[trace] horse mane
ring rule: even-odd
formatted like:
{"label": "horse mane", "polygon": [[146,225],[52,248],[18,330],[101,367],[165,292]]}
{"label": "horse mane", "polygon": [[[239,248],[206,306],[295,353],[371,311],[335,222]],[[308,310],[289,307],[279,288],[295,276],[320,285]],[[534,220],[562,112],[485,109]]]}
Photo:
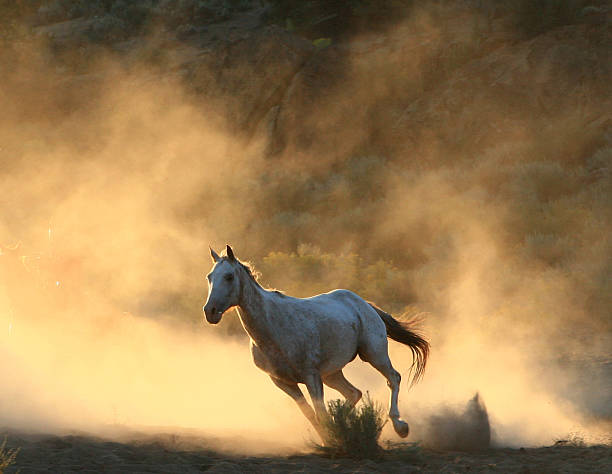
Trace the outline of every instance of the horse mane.
{"label": "horse mane", "polygon": [[246,272],[255,282],[259,284],[259,279],[261,275],[254,267],[252,263],[248,262],[243,262],[237,259],[235,259],[236,261]]}
{"label": "horse mane", "polygon": [[253,281],[258,286],[274,293],[280,296],[285,297],[286,295],[282,292],[276,289],[267,289],[263,287],[259,281],[260,276],[261,278],[261,273],[256,270],[251,262],[241,261],[235,257],[233,260],[226,256],[220,258],[224,260],[237,263],[239,267],[243,269],[246,273]]}

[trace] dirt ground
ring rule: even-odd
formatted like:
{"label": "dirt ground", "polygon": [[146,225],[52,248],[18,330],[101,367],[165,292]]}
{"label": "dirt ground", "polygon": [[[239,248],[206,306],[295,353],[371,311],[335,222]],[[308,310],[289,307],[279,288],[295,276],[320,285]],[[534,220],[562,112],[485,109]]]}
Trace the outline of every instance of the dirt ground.
{"label": "dirt ground", "polygon": [[133,434],[118,441],[82,434],[59,436],[5,432],[8,448],[20,448],[15,464],[4,472],[8,473],[19,472],[23,474],[47,472],[170,473],[221,472],[246,472],[269,473],[292,472],[428,472],[492,472],[557,473],[612,472],[612,446],[579,446],[567,444],[536,448],[499,448],[477,453],[442,452],[419,448],[413,445],[392,445],[381,460],[328,459],[314,454],[261,455],[253,456],[233,454],[227,449],[237,449],[241,440],[224,440],[172,434],[144,435]]}

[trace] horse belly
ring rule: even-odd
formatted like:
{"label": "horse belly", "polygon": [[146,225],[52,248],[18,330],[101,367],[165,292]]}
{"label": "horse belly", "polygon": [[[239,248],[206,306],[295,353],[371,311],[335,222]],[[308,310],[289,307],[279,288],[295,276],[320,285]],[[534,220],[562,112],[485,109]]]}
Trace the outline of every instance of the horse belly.
{"label": "horse belly", "polygon": [[356,358],[358,347],[358,336],[356,328],[353,324],[347,324],[340,333],[328,332],[322,332],[326,335],[321,338],[321,344],[322,348],[321,353],[322,359],[319,366],[320,372],[323,376],[336,372]]}

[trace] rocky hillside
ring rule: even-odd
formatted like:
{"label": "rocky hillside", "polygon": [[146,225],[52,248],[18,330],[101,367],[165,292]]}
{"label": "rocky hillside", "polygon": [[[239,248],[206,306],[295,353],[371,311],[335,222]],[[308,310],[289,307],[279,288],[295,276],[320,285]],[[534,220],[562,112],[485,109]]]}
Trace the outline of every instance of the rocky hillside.
{"label": "rocky hillside", "polygon": [[[135,153],[147,143],[163,146],[165,111],[174,111],[169,94],[146,96],[152,107],[142,122],[125,122],[126,129],[85,130],[78,124],[94,122],[117,111],[117,103],[106,99],[121,90],[121,101],[167,83],[182,93],[190,105],[241,145],[240,180],[222,188],[207,179],[195,180],[190,197],[173,201],[160,215],[191,235],[216,225],[205,234],[219,245],[230,240],[259,265],[268,283],[301,295],[345,285],[400,311],[411,304],[445,316],[451,307],[449,289],[468,260],[485,255],[477,276],[492,299],[504,304],[488,303],[477,310],[504,320],[511,313],[526,324],[536,318],[550,318],[552,340],[558,335],[557,321],[590,331],[603,324],[605,335],[610,331],[612,193],[610,186],[612,84],[610,28],[612,13],[609,2],[527,0],[512,3],[493,1],[394,2],[188,1],[55,1],[3,2],[1,160],[9,172],[38,161],[41,151],[69,149],[88,160],[125,161],[112,146],[129,135],[140,137],[127,147]],[[16,208],[28,200],[16,198],[6,210],[2,238],[38,244],[31,226],[24,230]],[[180,151],[182,179],[190,174],[200,148]],[[218,216],[219,209],[242,209],[245,201],[249,207],[239,222]],[[45,208],[35,205],[31,214],[42,222],[56,203],[52,198]],[[189,301],[175,304],[191,307],[201,289],[194,283]],[[164,181],[159,195],[177,191]],[[533,306],[518,310],[527,294]],[[149,166],[154,169],[159,158],[151,154]],[[115,150],[101,159],[100,150]],[[570,297],[560,305],[557,294]]]}

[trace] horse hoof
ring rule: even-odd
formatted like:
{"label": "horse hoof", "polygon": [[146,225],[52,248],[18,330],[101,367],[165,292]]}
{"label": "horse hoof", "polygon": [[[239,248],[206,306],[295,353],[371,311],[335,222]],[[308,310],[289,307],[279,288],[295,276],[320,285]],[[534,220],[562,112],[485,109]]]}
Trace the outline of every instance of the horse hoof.
{"label": "horse hoof", "polygon": [[409,433],[409,425],[405,422],[401,420],[397,419],[392,419],[394,429],[399,436],[403,438],[407,437]]}

